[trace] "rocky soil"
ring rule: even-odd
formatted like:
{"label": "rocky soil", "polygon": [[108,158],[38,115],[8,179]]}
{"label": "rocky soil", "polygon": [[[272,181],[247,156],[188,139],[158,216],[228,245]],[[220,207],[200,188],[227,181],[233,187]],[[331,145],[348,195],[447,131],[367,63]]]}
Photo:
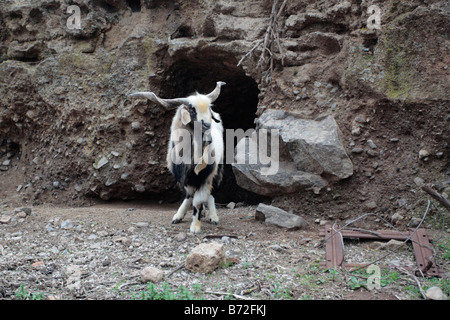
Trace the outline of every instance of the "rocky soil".
{"label": "rocky soil", "polygon": [[[323,237],[319,236],[319,224],[308,218],[308,226],[299,230],[292,230],[266,225],[254,219],[256,207],[219,208],[220,224],[219,228],[204,221],[202,234],[192,235],[188,231],[190,221],[171,226],[170,221],[176,207],[156,204],[129,203],[109,205],[102,204],[84,208],[64,208],[46,205],[35,207],[30,210],[4,208],[3,216],[8,214],[11,219],[8,224],[0,224],[0,299],[139,299],[149,296],[148,283],[142,282],[141,271],[148,267],[157,268],[163,276],[155,284],[159,289],[168,284],[168,292],[176,292],[184,287],[192,294],[191,299],[415,299],[421,299],[411,270],[416,264],[410,247],[406,245],[377,263],[382,269],[382,288],[367,291],[363,284],[368,273],[327,272],[320,264],[324,259]],[[193,248],[200,244],[212,242],[222,243],[226,258],[225,263],[211,273],[191,272],[185,268],[187,257]],[[346,262],[353,263],[371,262],[380,257],[385,256],[387,251],[379,249],[380,242],[345,241]],[[448,274],[449,264],[438,249],[439,265],[444,273]],[[435,240],[442,241],[442,232],[435,234]],[[420,279],[425,289],[432,284]]]}

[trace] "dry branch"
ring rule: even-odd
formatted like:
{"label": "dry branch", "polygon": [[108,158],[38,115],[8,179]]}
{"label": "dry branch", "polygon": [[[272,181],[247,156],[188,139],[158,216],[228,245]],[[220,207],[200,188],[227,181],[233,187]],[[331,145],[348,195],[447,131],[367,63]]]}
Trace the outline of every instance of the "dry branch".
{"label": "dry branch", "polygon": [[449,210],[450,210],[450,202],[430,187],[431,186],[424,185],[423,187],[422,185],[422,190],[423,190],[428,193],[432,197],[443,205]]}
{"label": "dry branch", "polygon": [[273,71],[274,61],[274,46],[276,45],[281,57],[281,62],[283,66],[284,62],[284,56],[282,48],[279,37],[279,33],[277,25],[278,24],[278,20],[282,13],[288,0],[284,0],[280,7],[277,9],[278,4],[278,0],[274,0],[272,6],[271,13],[269,19],[267,28],[262,39],[258,40],[255,44],[240,60],[236,66],[240,66],[243,61],[254,53],[255,50],[261,47],[261,52],[255,68],[261,68],[265,65],[269,66],[266,72],[266,77],[270,76],[271,72]]}

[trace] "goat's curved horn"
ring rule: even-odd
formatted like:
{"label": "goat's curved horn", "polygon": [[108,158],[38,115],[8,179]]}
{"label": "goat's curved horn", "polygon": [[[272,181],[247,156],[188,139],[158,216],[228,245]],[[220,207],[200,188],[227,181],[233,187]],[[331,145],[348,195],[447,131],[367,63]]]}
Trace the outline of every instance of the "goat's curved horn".
{"label": "goat's curved horn", "polygon": [[217,83],[216,88],[210,93],[206,96],[211,99],[211,102],[213,102],[219,97],[221,90],[221,86],[225,85],[227,83],[220,81],[218,82]]}
{"label": "goat's curved horn", "polygon": [[164,99],[160,98],[155,94],[152,92],[137,92],[130,94],[131,97],[140,98],[144,98],[148,99],[153,102],[158,103],[168,110],[174,109],[183,104],[187,104],[189,103],[188,99],[184,98],[168,99]]}

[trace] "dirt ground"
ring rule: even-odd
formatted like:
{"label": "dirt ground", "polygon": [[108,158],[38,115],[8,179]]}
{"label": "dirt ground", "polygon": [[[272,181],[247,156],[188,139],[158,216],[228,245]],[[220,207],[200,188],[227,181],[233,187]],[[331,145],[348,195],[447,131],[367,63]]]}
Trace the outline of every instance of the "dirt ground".
{"label": "dirt ground", "polygon": [[[299,299],[306,300],[319,299],[386,300],[422,299],[416,280],[407,267],[414,269],[415,263],[411,247],[405,245],[404,250],[396,251],[378,263],[382,269],[381,288],[370,290],[366,288],[368,274],[361,271],[352,274],[342,270],[325,270],[320,264],[324,259],[325,251],[319,231],[320,225],[307,217],[308,225],[305,229],[291,231],[275,227],[269,227],[254,219],[255,207],[219,208],[220,225],[215,226],[203,221],[201,234],[195,235],[189,233],[190,215],[180,224],[172,225],[171,220],[177,205],[134,203],[104,203],[82,208],[59,207],[47,205],[34,206],[30,215],[2,204],[4,215],[7,211],[12,218],[9,224],[0,224],[0,299],[93,299],[97,300],[114,299],[137,299],[148,298],[149,286],[141,281],[140,270],[150,265],[164,271],[164,278],[156,287],[167,292],[179,292],[183,287],[192,294],[189,298],[214,300],[231,299],[258,299],[262,300]],[[184,268],[186,257],[192,248],[201,243],[216,241],[224,244],[228,263],[210,274],[192,273]],[[345,241],[346,262],[361,263],[373,261],[387,252],[375,249],[377,242]],[[443,272],[448,274],[449,266],[448,260],[438,260]],[[439,280],[419,279],[424,288]]]}

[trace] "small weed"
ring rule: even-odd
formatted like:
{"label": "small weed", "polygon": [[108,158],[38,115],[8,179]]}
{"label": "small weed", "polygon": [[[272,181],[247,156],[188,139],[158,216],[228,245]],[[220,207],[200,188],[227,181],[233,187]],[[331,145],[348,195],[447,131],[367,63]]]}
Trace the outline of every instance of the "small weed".
{"label": "small weed", "polygon": [[275,299],[293,299],[293,296],[290,289],[285,287],[283,287],[277,282],[273,285],[272,291]]}
{"label": "small weed", "polygon": [[201,285],[192,285],[193,291],[192,291],[185,287],[181,286],[175,290],[171,288],[167,282],[163,282],[160,287],[153,283],[149,283],[146,290],[136,294],[132,296],[132,299],[137,300],[194,300],[201,299],[200,293],[201,291]]}
{"label": "small weed", "polygon": [[43,300],[44,298],[44,294],[42,293],[36,293],[30,292],[26,289],[24,285],[23,284],[15,291],[15,295],[16,299],[21,300]]}

